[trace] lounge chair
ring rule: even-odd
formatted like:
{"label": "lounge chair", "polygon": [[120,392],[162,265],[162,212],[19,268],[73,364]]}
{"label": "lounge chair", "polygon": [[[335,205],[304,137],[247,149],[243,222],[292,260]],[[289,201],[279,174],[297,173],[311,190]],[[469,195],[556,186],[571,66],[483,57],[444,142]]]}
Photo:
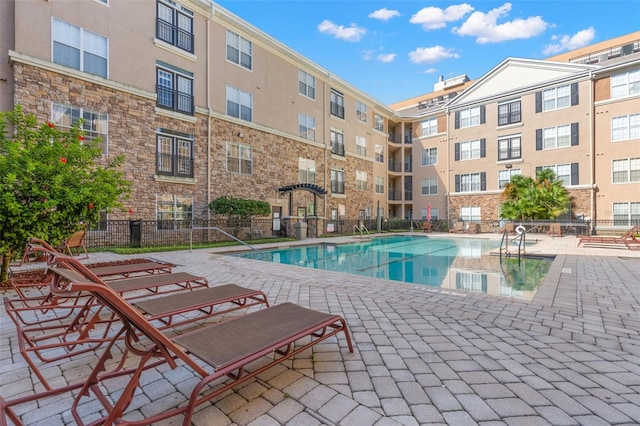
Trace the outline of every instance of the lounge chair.
{"label": "lounge chair", "polygon": [[475,234],[480,233],[480,224],[476,223],[468,223],[468,224],[464,230],[461,232],[465,233],[470,234]]}
{"label": "lounge chair", "polygon": [[624,247],[628,249],[640,249],[640,239],[636,238],[636,234],[640,234],[640,226],[636,225],[622,235],[620,236],[608,236],[588,235],[579,237],[578,246],[583,245],[595,245],[611,247]]}
{"label": "lounge chair", "polygon": [[428,221],[423,221],[422,224],[422,231],[425,232],[433,232],[434,227],[433,223],[432,223]]}
{"label": "lounge chair", "polygon": [[83,252],[86,259],[90,257],[84,244],[84,239],[87,231],[83,229],[75,232],[66,240],[58,247],[58,251],[73,256],[75,255],[80,256]]}
{"label": "lounge chair", "polygon": [[449,233],[459,233],[464,232],[464,222],[462,221],[455,221],[453,227],[449,229]]}
{"label": "lounge chair", "polygon": [[504,224],[504,231],[507,232],[508,235],[512,235],[516,233],[515,230],[515,226],[513,223],[509,222]]}
{"label": "lounge chair", "polygon": [[[74,281],[56,290],[64,292],[71,290],[89,293],[112,311],[122,324],[116,335],[106,346],[99,360],[93,364],[92,371],[75,396],[71,408],[72,415],[77,424],[83,424],[78,408],[85,398],[95,395],[95,402],[104,408],[104,418],[91,417],[93,424],[113,424],[127,419],[126,410],[135,397],[139,387],[145,382],[143,375],[148,368],[164,363],[174,369],[179,365],[190,369],[200,378],[194,385],[188,402],[156,414],[145,414],[144,424],[153,424],[177,415],[184,415],[183,425],[189,425],[195,408],[234,387],[250,379],[285,360],[293,357],[322,341],[339,333],[344,333],[349,352],[354,352],[346,321],[341,316],[319,312],[288,303],[267,308],[228,320],[194,329],[172,338],[162,332],[111,288],[96,281],[90,276],[83,274],[82,280]],[[128,356],[140,357],[134,371],[106,371],[117,341],[125,341]],[[55,393],[51,391],[22,397],[8,401],[0,398],[0,406],[6,415],[16,423],[20,422],[13,406],[37,400]],[[103,393],[105,389],[109,389],[108,380],[130,373],[128,385],[120,393],[108,396]],[[56,389],[55,394],[70,390],[68,386],[61,389]],[[144,346],[138,343],[141,339],[145,342]]]}
{"label": "lounge chair", "polygon": [[551,223],[549,229],[548,233],[547,231],[547,236],[551,236],[553,237],[557,236],[561,237],[563,235],[562,232],[562,228],[560,224],[561,223]]}

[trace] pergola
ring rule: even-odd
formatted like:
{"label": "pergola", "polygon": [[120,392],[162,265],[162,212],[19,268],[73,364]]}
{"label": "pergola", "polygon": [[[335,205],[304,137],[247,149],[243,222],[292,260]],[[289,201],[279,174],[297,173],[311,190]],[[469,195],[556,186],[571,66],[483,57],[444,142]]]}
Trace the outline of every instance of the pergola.
{"label": "pergola", "polygon": [[278,188],[278,192],[282,194],[289,193],[289,215],[293,214],[293,199],[292,195],[294,191],[300,190],[304,190],[310,192],[314,194],[314,205],[317,209],[317,195],[326,195],[327,193],[326,189],[316,184],[306,183],[298,183],[294,184],[288,185]]}

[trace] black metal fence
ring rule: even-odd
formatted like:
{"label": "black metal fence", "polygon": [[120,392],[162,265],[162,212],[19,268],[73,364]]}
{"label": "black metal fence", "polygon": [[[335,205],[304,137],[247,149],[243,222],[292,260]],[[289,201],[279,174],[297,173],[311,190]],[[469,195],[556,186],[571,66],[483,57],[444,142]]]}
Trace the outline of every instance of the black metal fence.
{"label": "black metal fence", "polygon": [[[244,241],[267,238],[280,237],[297,238],[296,223],[304,221],[308,225],[306,237],[360,234],[364,232],[383,232],[422,231],[423,220],[395,219],[383,219],[379,222],[375,219],[348,219],[332,220],[312,218],[305,220],[284,217],[275,223],[272,219],[226,219],[191,221],[123,220],[111,220],[99,223],[89,228],[85,240],[87,247],[95,249],[153,247],[198,244],[206,244],[233,240],[228,234]],[[640,225],[640,220],[632,220],[623,223],[617,221],[599,221],[595,223],[588,221],[511,221],[516,226],[524,226],[528,233],[546,233],[552,223],[560,223],[563,233],[567,235],[606,234],[619,234],[636,225]],[[471,221],[478,224],[482,233],[500,232],[508,221],[498,220]],[[434,230],[446,232],[454,226],[454,220],[433,220]]]}

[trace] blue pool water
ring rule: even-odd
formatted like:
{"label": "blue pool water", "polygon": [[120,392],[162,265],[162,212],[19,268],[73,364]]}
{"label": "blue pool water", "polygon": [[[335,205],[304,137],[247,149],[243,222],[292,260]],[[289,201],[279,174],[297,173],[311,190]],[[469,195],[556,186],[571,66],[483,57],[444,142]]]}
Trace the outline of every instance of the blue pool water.
{"label": "blue pool water", "polygon": [[488,294],[526,299],[532,298],[538,285],[545,276],[553,260],[546,258],[502,259],[488,252],[499,247],[500,242],[496,240],[469,238],[447,238],[420,236],[397,235],[375,238],[357,243],[341,244],[324,244],[290,247],[250,253],[233,253],[234,256],[309,268],[320,269],[449,289],[463,290]]}

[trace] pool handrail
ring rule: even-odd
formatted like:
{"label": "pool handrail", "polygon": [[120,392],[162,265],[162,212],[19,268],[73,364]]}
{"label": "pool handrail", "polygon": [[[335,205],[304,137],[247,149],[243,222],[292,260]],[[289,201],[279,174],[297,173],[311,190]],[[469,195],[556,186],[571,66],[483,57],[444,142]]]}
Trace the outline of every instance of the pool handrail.
{"label": "pool handrail", "polygon": [[212,226],[214,227],[190,227],[190,235],[189,252],[192,252],[193,230],[213,230],[217,231],[230,238],[240,243],[257,252],[263,256],[263,258],[267,254],[244,241],[230,234],[222,229],[218,227]]}

